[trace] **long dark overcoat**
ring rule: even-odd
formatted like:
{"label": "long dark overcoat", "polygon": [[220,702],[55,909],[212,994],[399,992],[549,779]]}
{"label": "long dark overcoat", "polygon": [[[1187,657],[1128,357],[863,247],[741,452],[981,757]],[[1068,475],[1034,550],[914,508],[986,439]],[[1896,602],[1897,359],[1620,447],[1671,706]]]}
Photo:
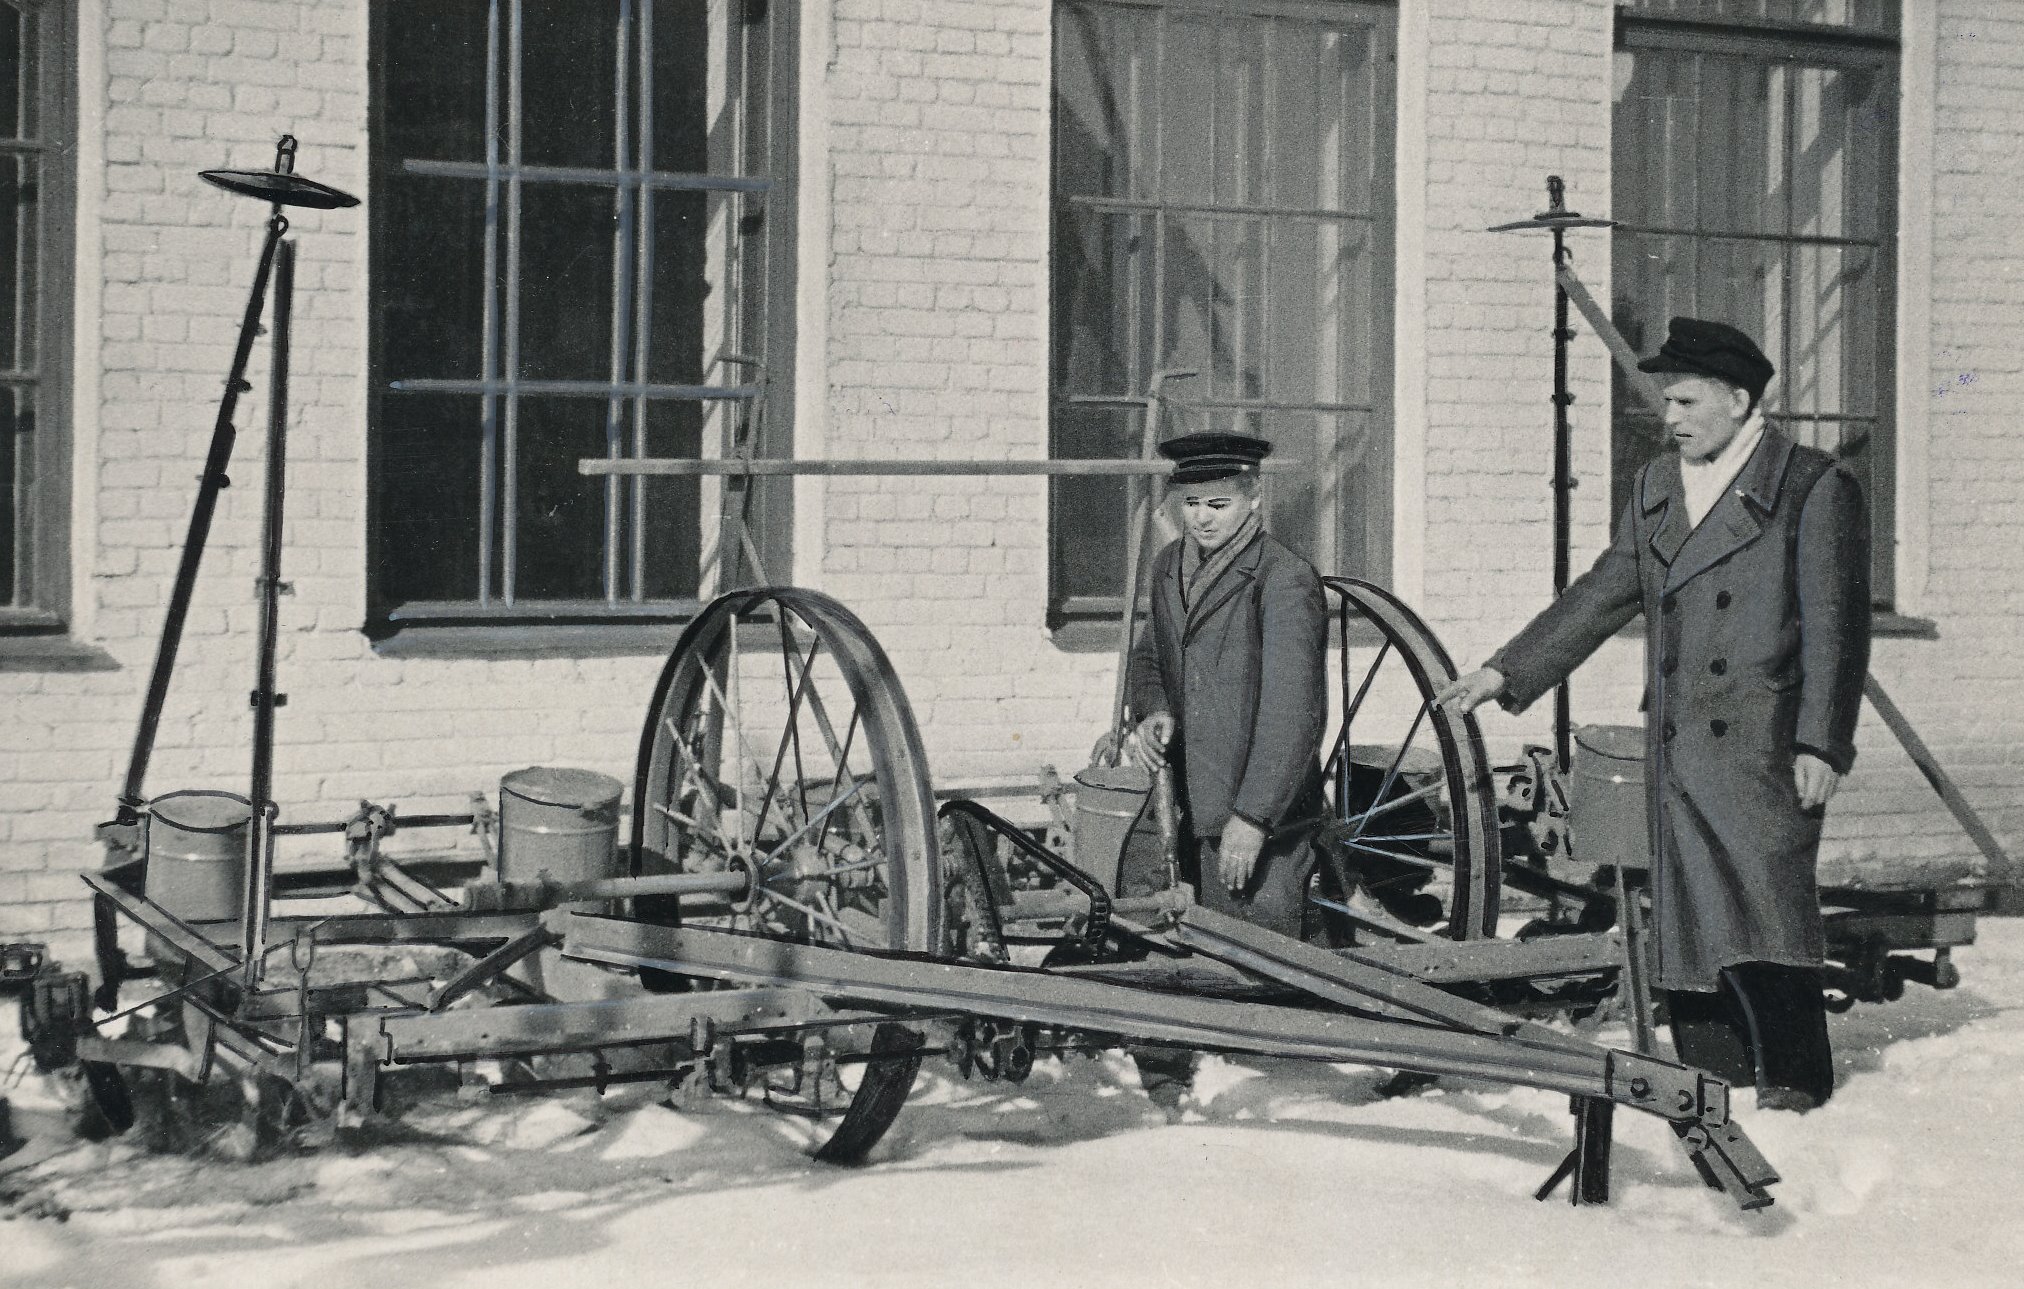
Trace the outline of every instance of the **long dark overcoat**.
{"label": "long dark overcoat", "polygon": [[1768,430],[1740,473],[1697,526],[1687,516],[1678,457],[1669,453],[1646,464],[1609,548],[1582,578],[1487,663],[1505,675],[1504,705],[1517,711],[1548,691],[1640,611],[1646,618],[1647,777],[1653,852],[1652,884],[1658,984],[1669,989],[1714,990],[1721,967],[1746,961],[1818,966],[1824,942],[1815,876],[1822,812],[1801,809],[1792,771],[1796,751],[1809,750],[1840,772],[1848,771],[1869,653],[1868,519],[1854,476],[1828,456]]}
{"label": "long dark overcoat", "polygon": [[1162,549],[1152,564],[1151,625],[1135,641],[1128,694],[1136,721],[1165,710],[1175,715],[1177,730],[1168,758],[1179,768],[1179,797],[1195,837],[1217,837],[1233,813],[1274,829],[1319,806],[1319,751],[1326,724],[1325,659],[1327,620],[1323,589],[1314,567],[1263,532],[1189,607],[1183,604],[1179,540]]}

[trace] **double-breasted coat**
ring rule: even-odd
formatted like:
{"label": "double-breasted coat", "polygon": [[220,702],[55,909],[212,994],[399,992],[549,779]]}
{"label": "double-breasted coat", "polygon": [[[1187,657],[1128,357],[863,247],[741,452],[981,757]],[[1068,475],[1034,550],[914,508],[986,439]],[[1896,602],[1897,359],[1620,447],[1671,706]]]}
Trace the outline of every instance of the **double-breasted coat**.
{"label": "double-breasted coat", "polygon": [[1273,831],[1319,810],[1320,748],[1326,721],[1325,660],[1327,617],[1322,586],[1314,567],[1263,532],[1190,605],[1183,602],[1180,539],[1167,545],[1152,562],[1151,624],[1134,643],[1128,691],[1134,720],[1169,711],[1177,723],[1168,761],[1179,768],[1178,796],[1193,836],[1214,839],[1234,813]]}
{"label": "double-breasted coat", "polygon": [[1647,755],[1657,982],[1668,989],[1713,990],[1724,966],[1749,961],[1814,966],[1822,961],[1823,937],[1815,874],[1822,810],[1802,810],[1792,771],[1797,751],[1810,751],[1841,773],[1849,770],[1869,653],[1869,523],[1860,487],[1845,466],[1768,430],[1740,473],[1696,526],[1686,511],[1678,456],[1668,453],[1647,464],[1604,555],[1567,592],[1487,662],[1505,676],[1504,704],[1517,711],[1558,684],[1600,644],[1640,613],[1645,614]]}

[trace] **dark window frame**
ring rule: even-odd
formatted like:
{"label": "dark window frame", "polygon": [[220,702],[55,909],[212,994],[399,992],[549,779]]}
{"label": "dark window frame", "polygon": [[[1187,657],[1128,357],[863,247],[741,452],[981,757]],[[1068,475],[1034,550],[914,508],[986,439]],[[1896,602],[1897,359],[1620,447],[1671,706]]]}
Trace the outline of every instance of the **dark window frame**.
{"label": "dark window frame", "polygon": [[[1362,404],[1203,396],[1203,377],[1170,387],[1165,437],[1201,428],[1202,414],[1289,413],[1369,418],[1363,445],[1348,469],[1372,472],[1384,482],[1361,498],[1338,494],[1329,545],[1362,550],[1359,568],[1327,568],[1390,583],[1395,540],[1391,483],[1395,473],[1396,415],[1394,404],[1397,73],[1397,6],[1377,0],[1096,0],[1119,7],[1157,12],[1162,18],[1175,13],[1341,21],[1351,14],[1366,24],[1372,39],[1371,136],[1366,142],[1374,181],[1365,213],[1280,205],[1236,205],[1180,201],[1163,192],[1149,198],[1062,192],[1062,108],[1057,70],[1050,128],[1049,455],[1063,457],[1064,412],[1096,407],[1126,413],[1143,406],[1142,391],[1090,394],[1063,387],[1064,321],[1061,270],[1064,219],[1073,211],[1143,214],[1151,219],[1155,246],[1169,216],[1311,219],[1368,228],[1371,246],[1369,399]],[[1069,595],[1064,557],[1070,539],[1079,544],[1087,534],[1065,528],[1064,481],[1050,486],[1047,624],[1062,640],[1093,624],[1116,621],[1122,607],[1118,595]],[[1138,307],[1160,326],[1164,321],[1167,284],[1159,271]],[[1162,364],[1161,343],[1153,339],[1151,366]],[[1353,432],[1339,422],[1337,444],[1353,439]],[[1122,546],[1122,503],[1118,501],[1115,533]],[[1056,32],[1068,0],[1056,0]],[[1143,427],[1143,412],[1131,424]]]}
{"label": "dark window frame", "polygon": [[0,645],[12,650],[22,637],[61,637],[68,628],[71,605],[71,499],[73,483],[72,364],[77,121],[76,92],[75,8],[72,0],[15,0],[20,11],[37,14],[37,138],[0,140],[0,156],[40,155],[33,306],[17,319],[17,336],[34,329],[34,361],[22,365],[17,354],[0,357],[0,385],[33,390],[34,430],[18,442],[15,477],[1,482],[15,490],[16,556],[0,574],[15,578],[6,601],[0,601]]}
{"label": "dark window frame", "polygon": [[[1771,65],[1860,69],[1879,74],[1879,148],[1878,225],[1875,237],[1804,235],[1791,231],[1799,203],[1788,200],[1785,234],[1717,232],[1630,223],[1624,194],[1614,194],[1613,211],[1623,223],[1612,235],[1612,255],[1621,255],[1639,236],[1677,236],[1716,242],[1760,242],[1792,247],[1866,251],[1874,256],[1873,411],[1848,412],[1837,395],[1835,412],[1792,412],[1782,406],[1784,377],[1793,371],[1794,326],[1788,324],[1780,337],[1762,337],[1781,375],[1767,399],[1767,424],[1868,425],[1852,439],[1862,446],[1872,526],[1872,599],[1886,609],[1895,599],[1896,467],[1897,425],[1898,201],[1902,70],[1899,31],[1878,25],[1850,26],[1655,13],[1618,5],[1614,46],[1618,55],[1641,52],[1698,54],[1748,59]],[[1637,471],[1651,454],[1652,417],[1629,392],[1621,372],[1612,370],[1612,501],[1620,510]],[[1797,96],[1788,91],[1784,127],[1788,177],[1795,148]],[[1784,256],[1784,289],[1789,302],[1799,270],[1797,256]],[[1662,336],[1638,336],[1649,350]],[[1843,362],[1854,362],[1861,356],[1845,352]]]}
{"label": "dark window frame", "polygon": [[[478,375],[390,381],[382,309],[371,309],[368,476],[377,480],[384,453],[380,432],[390,400],[412,395],[451,394],[477,398],[483,408],[484,472],[478,480],[481,546],[468,599],[403,602],[386,593],[381,574],[387,551],[387,497],[377,485],[368,489],[366,633],[382,640],[414,627],[431,628],[455,652],[487,652],[486,639],[507,628],[532,640],[546,629],[567,652],[597,652],[632,641],[658,648],[667,624],[691,617],[702,605],[695,596],[652,598],[646,595],[642,525],[617,518],[639,514],[644,495],[679,481],[641,477],[605,479],[602,598],[533,598],[517,593],[512,562],[514,474],[508,462],[517,399],[536,395],[605,403],[610,457],[638,454],[648,407],[680,403],[731,403],[759,455],[791,455],[795,277],[798,25],[792,0],[743,0],[730,8],[736,58],[756,47],[757,68],[734,63],[729,74],[765,84],[744,106],[766,114],[755,144],[740,115],[730,173],[671,171],[653,165],[649,129],[637,103],[616,110],[638,119],[627,161],[584,167],[534,165],[512,154],[519,131],[510,127],[525,46],[521,0],[491,0],[486,80],[492,91],[485,160],[468,161],[372,155],[375,177],[390,172],[485,183],[489,194],[483,236],[497,276],[485,287],[485,367]],[[521,196],[530,188],[590,184],[612,194],[617,246],[611,267],[614,310],[610,380],[542,380],[506,369],[520,284],[511,272],[522,245],[513,241]],[[648,278],[653,268],[646,209],[656,193],[716,193],[738,202],[732,273],[748,274],[747,254],[759,260],[759,281],[728,302],[722,280],[708,282],[704,305],[738,328],[740,353],[756,363],[722,365],[701,384],[672,384],[647,380]],[[760,487],[750,502],[753,538],[769,569],[792,559],[792,489]],[[644,76],[653,49],[640,24],[651,21],[651,7],[636,0],[602,0],[624,19],[634,48],[624,74]],[[371,117],[376,131],[386,104],[383,11],[400,0],[373,0]],[[395,236],[376,202],[370,237]],[[768,170],[752,174],[753,150],[763,150]],[[734,488],[725,488],[720,510],[740,504]],[[698,546],[721,544],[724,534],[701,533]],[[705,443],[705,456],[730,445]]]}

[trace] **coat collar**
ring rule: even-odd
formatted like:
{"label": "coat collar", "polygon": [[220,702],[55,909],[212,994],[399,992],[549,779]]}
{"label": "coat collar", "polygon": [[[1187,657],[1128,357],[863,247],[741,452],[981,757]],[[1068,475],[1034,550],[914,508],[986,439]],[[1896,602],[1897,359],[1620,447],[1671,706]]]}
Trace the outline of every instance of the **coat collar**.
{"label": "coat collar", "polygon": [[1755,451],[1697,527],[1688,524],[1678,458],[1669,458],[1662,467],[1647,472],[1647,491],[1653,475],[1664,475],[1668,487],[1661,498],[1667,514],[1653,532],[1652,545],[1669,566],[1661,591],[1670,592],[1761,536],[1764,520],[1775,508],[1794,445],[1786,435],[1768,428]]}
{"label": "coat collar", "polygon": [[[1247,547],[1228,568],[1187,607],[1185,626],[1182,636],[1183,645],[1193,637],[1203,624],[1255,578],[1270,536],[1261,531],[1249,543]],[[1177,545],[1169,576],[1163,580],[1178,609],[1181,596],[1181,562]]]}

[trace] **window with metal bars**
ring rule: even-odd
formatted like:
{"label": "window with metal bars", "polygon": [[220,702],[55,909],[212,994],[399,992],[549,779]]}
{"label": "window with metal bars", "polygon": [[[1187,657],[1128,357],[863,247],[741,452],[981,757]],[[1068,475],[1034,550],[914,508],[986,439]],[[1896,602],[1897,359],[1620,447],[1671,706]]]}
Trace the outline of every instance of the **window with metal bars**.
{"label": "window with metal bars", "polygon": [[59,633],[68,607],[70,456],[66,395],[69,338],[71,157],[75,126],[70,95],[73,10],[70,4],[32,0],[0,1],[0,588],[0,632],[15,634]]}
{"label": "window with metal bars", "polygon": [[788,490],[755,497],[695,479],[596,478],[579,474],[580,458],[789,455],[783,372],[791,356],[791,310],[779,307],[791,268],[791,110],[794,5],[756,0],[379,0],[372,8],[372,601],[380,627],[423,621],[667,619],[688,613],[719,578],[721,531],[732,511],[750,521],[758,553],[785,558]]}
{"label": "window with metal bars", "polygon": [[[1896,0],[1640,0],[1619,5],[1614,92],[1613,320],[1640,353],[1655,350],[1674,314],[1717,319],[1752,333],[1779,369],[1765,400],[1767,420],[1797,440],[1839,455],[1864,483],[1874,522],[1872,586],[1879,604],[1890,603],[1894,562],[1894,404],[1899,10]],[[1614,387],[1613,486],[1617,508],[1627,503],[1638,468],[1665,444],[1661,420],[1632,394],[1619,372]]]}
{"label": "window with metal bars", "polygon": [[[1169,384],[1165,435],[1215,428],[1260,435],[1307,469],[1268,484],[1270,527],[1326,571],[1386,578],[1390,556],[1393,51],[1395,13],[1392,6],[1324,0],[1061,0],[1055,5],[1053,302],[1051,448],[1057,458],[1138,456],[1145,426],[1142,397],[1155,370],[1193,369],[1196,378]],[[1117,613],[1123,580],[1126,482],[1076,477],[1051,484],[1051,608],[1054,623]]]}

